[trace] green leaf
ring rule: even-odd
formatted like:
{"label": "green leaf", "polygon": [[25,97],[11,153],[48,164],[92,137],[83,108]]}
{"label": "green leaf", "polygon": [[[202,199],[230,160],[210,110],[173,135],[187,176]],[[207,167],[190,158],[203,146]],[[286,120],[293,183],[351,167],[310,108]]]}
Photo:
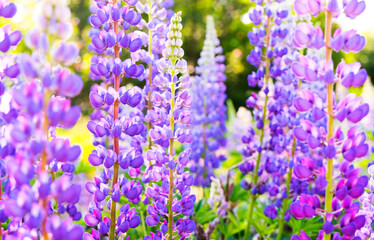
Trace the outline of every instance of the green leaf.
{"label": "green leaf", "polygon": [[306,219],[298,220],[292,217],[288,223],[287,223],[292,229],[293,234],[300,234],[301,229],[302,230],[312,238],[314,238],[318,236],[318,233],[320,229],[322,229],[323,222],[321,217],[320,216],[309,219]]}
{"label": "green leaf", "polygon": [[197,222],[202,225],[211,221],[217,217],[216,213],[213,211],[209,211],[211,212],[206,212],[202,217],[198,218],[197,217]]}

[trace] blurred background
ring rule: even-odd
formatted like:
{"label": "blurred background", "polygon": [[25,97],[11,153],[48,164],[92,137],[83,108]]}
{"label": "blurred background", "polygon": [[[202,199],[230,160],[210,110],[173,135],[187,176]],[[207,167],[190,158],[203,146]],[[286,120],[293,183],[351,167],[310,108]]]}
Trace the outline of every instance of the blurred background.
{"label": "blurred background", "polygon": [[[245,106],[245,101],[252,91],[259,91],[247,86],[247,75],[255,69],[247,63],[246,58],[252,48],[247,37],[247,33],[253,26],[248,16],[248,10],[255,4],[249,0],[175,0],[173,11],[182,11],[184,28],[182,32],[184,41],[185,58],[188,62],[192,76],[194,67],[200,54],[205,36],[205,24],[207,15],[213,15],[218,35],[226,57],[227,92],[230,111],[235,115],[236,111],[241,106]],[[89,103],[88,98],[90,87],[95,83],[88,78],[91,54],[86,48],[90,40],[87,32],[91,27],[88,23],[90,0],[70,0],[70,5],[74,27],[73,39],[81,48],[80,57],[73,67],[75,72],[81,75],[85,83],[84,91],[72,101],[81,106],[84,115],[78,125],[71,130],[61,130],[60,134],[68,136],[75,142],[83,144],[84,151],[83,160],[89,154],[91,147],[91,136],[85,125],[92,109]],[[360,61],[372,80],[374,75],[374,54],[374,0],[366,0],[366,11],[353,21],[343,16],[339,17],[334,23],[334,29],[340,27],[344,30],[355,28],[366,37],[367,43],[365,48],[358,54],[334,54],[335,67],[342,57],[349,63]],[[24,35],[33,27],[33,5],[38,1],[34,0],[14,0],[18,8],[18,13],[11,23],[13,29],[20,29]],[[30,51],[22,41],[15,51],[20,52]],[[125,80],[135,85],[144,85],[144,83],[134,80]],[[323,26],[323,17],[312,20]],[[374,96],[374,91],[370,88],[369,96]],[[1,25],[9,22],[1,20]]]}
{"label": "blurred background", "polygon": [[[205,36],[205,23],[207,15],[213,15],[216,25],[218,35],[226,57],[227,71],[226,69],[227,79],[226,83],[228,99],[232,101],[236,109],[240,106],[244,106],[245,102],[251,91],[258,90],[249,88],[247,82],[247,75],[255,69],[246,62],[246,58],[252,47],[249,43],[247,36],[248,32],[253,26],[248,17],[248,11],[250,7],[254,5],[250,0],[189,0],[187,5],[185,1],[179,0],[175,0],[173,11],[182,11],[183,15],[183,23],[184,27],[182,32],[184,41],[185,58],[188,62],[192,73],[200,54]],[[73,38],[81,48],[80,58],[74,66],[75,71],[80,74],[85,82],[85,87],[81,93],[75,100],[82,108],[87,115],[90,109],[87,101],[90,87],[93,83],[88,77],[91,53],[87,49],[87,45],[90,41],[87,32],[91,27],[88,23],[90,0],[70,0],[70,6],[72,14],[73,23],[75,26]],[[360,61],[367,70],[372,80],[374,75],[374,61],[370,61],[374,56],[374,1],[370,0],[366,1],[367,8],[364,13],[354,20],[347,19],[345,16],[340,16],[335,23],[334,28],[340,27],[344,30],[355,28],[360,33],[366,36],[367,42],[366,46],[363,51],[357,54],[337,54],[333,58],[337,60],[343,57],[349,63],[356,61]],[[31,29],[33,24],[32,17],[32,7],[37,0],[16,0],[19,11],[13,21],[13,28],[18,28],[24,33]],[[17,51],[28,51],[24,44],[17,47]],[[133,79],[133,84],[140,85],[144,85]],[[322,21],[323,17],[314,21]]]}

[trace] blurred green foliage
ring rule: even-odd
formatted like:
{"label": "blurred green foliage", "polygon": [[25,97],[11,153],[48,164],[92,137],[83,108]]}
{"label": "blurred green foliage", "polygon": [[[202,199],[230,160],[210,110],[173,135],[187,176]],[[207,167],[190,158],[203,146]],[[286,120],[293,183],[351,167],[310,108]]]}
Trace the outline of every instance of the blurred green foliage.
{"label": "blurred green foliage", "polygon": [[[247,82],[247,75],[255,69],[247,63],[246,58],[253,47],[249,42],[247,36],[248,31],[253,27],[253,23],[245,24],[243,20],[248,19],[247,15],[249,8],[253,6],[253,2],[246,0],[195,0],[185,1],[175,0],[174,11],[182,11],[183,21],[184,28],[182,32],[184,41],[185,59],[188,61],[190,73],[193,74],[193,70],[200,55],[205,35],[205,23],[207,15],[214,16],[218,36],[221,42],[226,59],[227,91],[228,98],[231,99],[236,109],[240,106],[245,106],[245,101],[252,91],[257,91],[257,89],[249,88]],[[88,32],[91,27],[87,21],[90,14],[89,8],[91,0],[71,0],[70,5],[72,16],[72,21],[75,26],[72,40],[77,42],[81,49],[80,57],[73,67],[74,71],[82,76],[85,83],[84,88],[80,95],[74,99],[74,103],[80,105],[87,116],[91,110],[88,100],[89,91],[94,82],[89,79],[90,59],[92,55],[86,48],[90,41]],[[367,36],[367,44],[364,50],[358,54],[352,54],[334,53],[333,58],[336,66],[342,57],[349,63],[359,60],[368,71],[369,75],[373,80],[374,74],[374,62],[369,60],[374,57],[373,37]],[[32,27],[33,21],[29,21],[32,17],[32,12],[28,11],[27,16],[23,16],[23,21],[14,24],[25,34]],[[26,14],[26,9],[31,9],[35,1],[19,0],[20,4],[23,8],[22,14]],[[145,83],[126,78],[124,82],[141,86]],[[323,26],[324,17],[322,15],[313,20],[317,25]],[[16,51],[21,52],[29,52],[23,41]],[[2,19],[2,24],[8,23]],[[338,26],[336,24],[333,27],[335,30]]]}
{"label": "blurred green foliage", "polygon": [[[200,54],[205,36],[205,23],[207,15],[214,15],[217,33],[223,47],[227,65],[227,90],[228,98],[232,99],[236,108],[245,104],[245,101],[253,89],[249,88],[247,82],[247,76],[254,68],[246,63],[246,57],[252,47],[249,43],[247,36],[251,24],[244,24],[241,19],[246,14],[253,3],[247,0],[190,0],[187,5],[185,1],[175,1],[174,11],[182,11],[184,29],[182,33],[184,42],[185,58],[188,62],[190,71],[192,73]],[[88,77],[91,53],[87,49],[87,45],[90,41],[87,33],[91,27],[86,20],[90,16],[89,7],[90,0],[72,0],[70,5],[76,26],[74,38],[81,47],[81,59],[75,66],[76,71],[80,73],[85,82],[85,86],[82,92],[75,100],[83,109],[85,113],[89,112],[88,98],[89,90],[93,83]],[[135,85],[143,85],[144,83],[139,82],[129,79],[124,80]]]}
{"label": "blurred green foliage", "polygon": [[[257,91],[257,89],[249,88],[247,82],[247,77],[249,73],[256,69],[247,63],[246,58],[253,47],[249,42],[247,36],[248,31],[253,27],[253,23],[247,24],[243,23],[243,19],[247,18],[248,9],[255,4],[247,0],[195,0],[185,1],[175,0],[174,11],[182,11],[183,23],[184,28],[182,32],[184,41],[185,59],[188,61],[190,73],[192,73],[200,54],[205,36],[205,24],[207,15],[214,16],[218,36],[221,42],[223,48],[227,66],[226,71],[227,78],[226,82],[228,98],[232,100],[236,109],[240,106],[245,106],[245,101],[252,91]],[[82,61],[77,70],[82,72],[82,77],[86,82],[83,92],[75,99],[86,111],[87,103],[87,97],[93,82],[88,80],[89,64],[91,53],[88,52],[86,47],[90,40],[87,33],[90,28],[87,19],[89,15],[89,0],[72,0],[71,5],[72,12],[77,21],[77,28],[75,40],[79,41],[82,48],[81,53]],[[374,57],[374,47],[368,43],[373,42],[373,38],[369,38],[366,48],[360,54],[355,54],[354,58],[348,57],[342,53],[334,53],[333,58],[336,66],[342,57],[347,59],[348,64],[354,61],[361,61],[373,80],[374,74],[374,62],[368,60]],[[324,17],[322,16],[314,20],[319,25],[323,26]],[[145,84],[129,79],[124,80],[136,85],[141,85]],[[334,29],[338,28],[338,25],[334,24]]]}

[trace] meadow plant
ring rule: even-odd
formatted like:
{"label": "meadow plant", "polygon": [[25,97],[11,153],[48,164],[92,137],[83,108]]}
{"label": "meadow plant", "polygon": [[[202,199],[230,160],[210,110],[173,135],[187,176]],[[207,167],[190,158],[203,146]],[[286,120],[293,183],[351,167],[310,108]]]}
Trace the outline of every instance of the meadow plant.
{"label": "meadow plant", "polygon": [[[17,63],[5,69],[6,75],[11,78],[18,78],[18,83],[9,88],[9,93],[11,97],[8,113],[4,114],[5,125],[4,130],[4,135],[9,147],[3,158],[7,175],[4,189],[7,196],[3,201],[2,222],[9,218],[8,229],[4,234],[6,239],[40,238],[45,239],[65,239],[68,235],[70,239],[81,239],[84,231],[82,226],[73,224],[73,221],[79,221],[82,215],[76,206],[80,196],[81,186],[72,182],[73,174],[75,168],[74,162],[81,155],[81,148],[77,145],[71,146],[68,139],[59,138],[56,134],[56,128],[70,128],[74,126],[81,114],[80,107],[72,106],[69,98],[76,96],[81,90],[83,86],[82,80],[78,75],[71,73],[67,67],[75,61],[79,53],[78,47],[74,44],[63,41],[68,39],[71,34],[70,11],[65,1],[56,2],[45,0],[38,3],[35,7],[37,28],[31,30],[26,36],[26,44],[34,53],[18,55],[16,59]],[[4,50],[17,44],[22,39],[19,30],[11,33],[8,25],[5,36]],[[10,2],[9,6],[2,6],[2,16],[10,16],[15,14],[14,4]]]}
{"label": "meadow plant", "polygon": [[[12,23],[0,27],[0,207],[0,239],[82,239],[87,240],[142,239],[146,240],[223,239],[361,240],[374,239],[373,221],[374,213],[374,166],[370,162],[366,171],[360,171],[365,162],[357,161],[368,156],[371,138],[363,130],[372,131],[372,118],[367,100],[372,90],[366,83],[368,73],[359,62],[333,58],[333,52],[358,53],[365,47],[366,39],[355,31],[332,28],[335,19],[345,17],[354,20],[367,8],[364,0],[264,0],[254,0],[248,14],[252,28],[248,34],[250,52],[246,60],[255,70],[245,79],[252,90],[245,104],[249,110],[240,107],[237,116],[226,96],[226,84],[234,74],[231,54],[225,67],[224,42],[220,43],[212,15],[207,17],[205,40],[196,67],[184,58],[181,12],[173,13],[174,0],[94,0],[89,8],[89,43],[85,44],[90,52],[80,54],[79,45],[69,40],[77,30],[67,0],[41,0],[31,4],[34,27],[24,34],[12,27],[17,5],[9,0],[0,0],[0,21]],[[92,87],[86,97],[90,104],[90,119],[85,123],[92,136],[92,149],[77,167],[82,151],[81,146],[71,144],[70,140],[58,136],[61,129],[72,129],[81,118],[81,108],[72,104],[82,99],[79,95],[84,86],[82,78],[77,72],[86,68],[91,82],[85,83]],[[81,192],[87,192],[91,202],[82,201]],[[216,26],[222,27],[222,20],[216,17]],[[84,63],[89,56],[89,67]],[[81,184],[82,175],[86,182]]]}
{"label": "meadow plant", "polygon": [[[288,168],[288,160],[293,158],[295,148],[293,138],[289,130],[293,128],[297,114],[291,103],[295,95],[295,91],[298,87],[298,82],[289,71],[289,66],[292,59],[294,48],[288,44],[290,32],[287,28],[289,10],[285,4],[281,4],[282,1],[256,1],[256,6],[249,11],[249,17],[255,26],[248,34],[249,41],[254,47],[246,60],[257,69],[248,76],[248,83],[250,87],[261,87],[259,94],[253,93],[246,101],[247,107],[252,108],[256,126],[250,128],[242,138],[243,145],[241,152],[245,160],[243,164],[239,165],[239,170],[245,175],[251,173],[250,183],[247,179],[242,179],[241,185],[244,189],[249,191],[250,198],[248,211],[247,226],[244,239],[249,238],[253,217],[253,212],[258,198],[267,192],[270,198],[264,211],[266,216],[272,219],[278,217],[278,212],[282,212],[281,223],[285,217],[286,202],[283,202],[284,210],[282,210],[282,199],[286,199],[289,192],[289,186],[292,173]],[[257,136],[255,129],[259,130]],[[284,228],[282,222],[280,228]],[[285,176],[288,170],[288,177]]]}
{"label": "meadow plant", "polygon": [[[361,68],[360,63],[347,64],[343,59],[335,68],[332,59],[332,51],[358,52],[365,46],[365,38],[353,30],[343,31],[337,28],[332,34],[332,20],[345,13],[346,17],[353,19],[363,12],[365,5],[365,1],[343,1],[341,5],[335,0],[330,0],[325,3],[321,1],[310,1],[308,7],[303,6],[303,1],[295,0],[294,9],[297,14],[302,15],[310,14],[314,16],[324,13],[325,17],[324,32],[319,27],[315,27],[309,22],[298,22],[293,38],[294,45],[299,49],[308,48],[325,48],[325,59],[319,60],[310,56],[301,55],[291,66],[293,72],[299,80],[306,82],[322,81],[326,86],[324,90],[325,96],[318,96],[318,93],[305,89],[300,91],[294,101],[295,108],[299,111],[305,113],[305,118],[300,120],[300,125],[293,130],[294,136],[308,147],[310,152],[320,152],[324,158],[312,156],[303,158],[292,167],[296,177],[308,183],[314,190],[301,194],[291,205],[291,213],[296,219],[310,218],[322,216],[325,221],[317,239],[353,239],[356,231],[360,230],[365,224],[365,215],[359,214],[360,203],[356,201],[364,192],[369,180],[368,176],[359,176],[360,169],[355,167],[352,162],[367,155],[369,147],[365,142],[366,136],[364,132],[360,132],[357,124],[369,113],[369,105],[361,102],[361,98],[349,93],[344,99],[335,99],[334,84],[340,84],[347,88],[357,88],[363,85],[367,77],[367,71]],[[341,125],[342,121],[349,121],[349,129],[344,129]],[[334,224],[337,220],[339,224]]]}
{"label": "meadow plant", "polygon": [[[122,51],[137,52],[142,46],[142,40],[132,33],[131,27],[138,25],[142,18],[140,13],[136,12],[134,7],[137,1],[128,0],[110,2],[96,1],[90,10],[94,13],[90,16],[89,21],[93,28],[90,32],[91,42],[88,48],[98,55],[92,58],[91,63],[92,80],[105,79],[101,84],[93,86],[90,93],[90,103],[96,109],[87,125],[90,132],[94,134],[95,138],[94,144],[96,148],[88,157],[89,162],[94,166],[104,165],[99,176],[95,177],[95,182],[86,182],[86,190],[92,194],[94,201],[89,207],[89,211],[85,216],[85,223],[91,227],[92,233],[85,233],[84,239],[100,239],[104,236],[109,236],[109,239],[116,239],[123,234],[125,235],[130,228],[137,228],[140,224],[140,217],[137,213],[136,208],[129,205],[138,203],[143,189],[142,185],[132,179],[137,176],[137,171],[144,163],[141,147],[136,136],[142,134],[145,130],[141,114],[137,109],[142,99],[142,93],[140,87],[127,88],[121,85],[123,78],[137,78],[144,72],[144,65],[137,65],[130,57],[122,61],[121,57]],[[132,143],[120,147],[120,141],[127,140]],[[118,215],[117,206],[118,202],[122,203]],[[107,217],[105,212],[110,213]],[[119,175],[121,169],[123,173]]]}
{"label": "meadow plant", "polygon": [[156,145],[147,151],[146,156],[148,161],[147,178],[150,183],[145,192],[146,201],[149,201],[147,208],[148,215],[145,220],[148,226],[160,226],[156,233],[152,233],[144,239],[174,239],[177,235],[184,239],[194,231],[196,223],[188,218],[193,212],[193,208],[196,197],[190,193],[190,188],[193,183],[193,178],[187,170],[186,172],[186,167],[189,161],[190,149],[186,148],[183,152],[176,154],[175,148],[175,144],[180,143],[191,143],[192,139],[191,133],[187,126],[191,124],[192,120],[190,108],[192,103],[192,98],[189,93],[190,83],[190,78],[187,73],[187,63],[183,58],[184,52],[182,48],[182,34],[181,13],[177,12],[171,19],[167,36],[168,36],[163,53],[163,57],[157,62],[157,66],[160,73],[155,77],[153,82],[160,92],[154,91],[151,98],[153,108],[160,109],[155,116],[163,123],[161,126],[153,125],[149,133],[152,140]]}
{"label": "meadow plant", "polygon": [[226,108],[225,104],[226,96],[225,92],[226,88],[224,81],[227,79],[224,73],[225,69],[224,62],[226,58],[222,55],[223,49],[219,45],[219,41],[214,24],[214,20],[212,16],[207,16],[206,36],[201,54],[195,71],[198,75],[193,78],[191,93],[193,98],[192,112],[193,116],[193,128],[192,126],[193,141],[191,145],[191,163],[189,167],[194,176],[194,184],[206,187],[210,186],[211,178],[215,177],[214,170],[220,167],[220,163],[225,160],[225,156],[219,152],[226,144],[225,134],[226,130],[225,119],[226,121]]}

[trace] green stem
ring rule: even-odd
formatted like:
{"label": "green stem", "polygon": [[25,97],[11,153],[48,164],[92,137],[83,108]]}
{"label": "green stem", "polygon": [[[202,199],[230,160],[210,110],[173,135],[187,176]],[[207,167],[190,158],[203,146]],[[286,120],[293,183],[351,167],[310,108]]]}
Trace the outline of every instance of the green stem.
{"label": "green stem", "polygon": [[251,224],[252,220],[253,211],[256,199],[256,195],[250,193],[250,204],[248,212],[248,217],[247,228],[243,239],[246,240],[250,239],[249,238],[249,234],[252,223]]}
{"label": "green stem", "polygon": [[[115,238],[116,215],[116,206],[117,206],[116,202],[112,201],[111,200],[110,218],[111,220],[109,232],[109,240],[114,240]],[[113,169],[112,190],[113,193],[114,191],[114,186],[117,184],[118,180],[119,168],[119,164],[117,160],[114,164]],[[117,98],[114,103],[113,106],[113,122],[114,122],[118,119],[119,111],[119,99]],[[114,141],[114,151],[116,154],[118,159],[119,151],[119,138],[115,136]],[[120,76],[115,76],[114,83],[114,87],[116,92],[118,92],[120,84]],[[120,49],[117,41],[114,47],[114,54],[115,59],[119,57],[119,53]],[[118,34],[119,29],[118,25],[118,21],[114,21],[113,26],[115,33]],[[113,2],[114,6],[117,2],[117,0],[114,0]]]}
{"label": "green stem", "polygon": [[[248,240],[252,222],[253,209],[255,204],[256,198],[257,197],[250,192],[250,206],[248,212],[247,226],[244,237],[244,240]],[[262,119],[263,125],[262,129],[260,131],[260,146],[262,149],[264,134],[264,132],[267,115],[268,94],[265,93],[265,101],[264,103]],[[258,182],[258,171],[262,154],[262,151],[260,151],[257,156],[256,165],[253,174],[253,180],[254,186],[256,186]],[[266,47],[270,46],[270,42],[271,18],[270,16],[267,16],[266,31],[266,35],[265,39],[266,43]],[[269,80],[270,64],[270,57],[269,59],[265,53],[265,59],[266,65],[264,81],[265,81],[264,86],[267,87],[268,85]],[[268,0],[268,5],[270,2],[270,0]]]}
{"label": "green stem", "polygon": [[[328,162],[327,169],[326,178],[327,184],[325,196],[325,213],[331,212],[332,208],[333,186],[333,159],[327,159],[327,164]],[[333,135],[334,120],[333,111],[333,83],[327,85],[327,101],[328,123],[327,144],[330,144],[330,140],[332,139]],[[326,59],[326,67],[332,60],[332,50],[330,46],[330,42],[332,27],[332,14],[328,11],[326,11],[325,26],[325,37]],[[331,240],[331,234],[324,233],[324,240]]]}
{"label": "green stem", "polygon": [[[282,237],[284,225],[284,220],[285,214],[288,208],[288,198],[290,190],[290,185],[292,177],[292,168],[289,168],[286,180],[286,190],[287,196],[283,199],[282,204],[283,207],[281,216],[279,220],[280,221],[279,225],[278,234],[276,240],[280,240]],[[294,159],[295,150],[296,146],[296,140],[297,139],[293,138],[293,143],[292,148],[291,159]]]}
{"label": "green stem", "polygon": [[140,211],[141,216],[142,228],[143,228],[144,236],[146,236],[147,232],[146,233],[146,228],[145,224],[144,215],[143,211]]}
{"label": "green stem", "polygon": [[[149,66],[148,83],[150,88],[148,93],[147,95],[148,107],[148,111],[151,111],[152,107],[151,97],[152,89],[151,87],[152,83],[152,61],[150,61]],[[152,58],[152,40],[153,34],[151,29],[149,29],[148,34],[149,35],[148,42],[148,52],[150,57]],[[148,0],[148,21],[149,23],[152,19],[151,8],[152,10],[152,5],[150,0]],[[149,134],[147,134],[148,136],[148,149],[151,149],[152,143],[151,138]],[[148,130],[149,132],[152,127],[152,124],[149,120],[148,125]]]}
{"label": "green stem", "polygon": [[[173,191],[174,187],[173,180],[173,169],[169,168],[169,192],[168,199],[169,203],[168,224],[168,240],[172,240],[173,230],[173,213],[172,209],[173,197]],[[175,85],[173,81],[171,84],[171,91],[172,97],[171,101],[170,118],[170,123],[171,131],[173,135],[174,136],[174,116],[173,114],[175,102]],[[169,150],[169,157],[173,159],[173,151],[174,147],[173,146],[174,142],[174,138],[173,136],[168,143],[170,143]],[[171,74],[171,79],[175,78],[174,77],[174,73]]]}
{"label": "green stem", "polygon": [[[280,240],[282,237],[284,225],[284,220],[285,214],[288,208],[288,201],[290,189],[290,184],[291,182],[293,169],[291,168],[289,168],[289,169],[286,180],[286,191],[287,195],[285,199],[283,199],[282,204],[283,207],[279,225],[278,234],[276,240]],[[294,136],[291,152],[291,158],[289,159],[294,159],[296,147],[297,140]],[[301,81],[299,81],[298,84],[298,90],[301,90]],[[303,54],[303,50],[300,50],[300,54]]]}

